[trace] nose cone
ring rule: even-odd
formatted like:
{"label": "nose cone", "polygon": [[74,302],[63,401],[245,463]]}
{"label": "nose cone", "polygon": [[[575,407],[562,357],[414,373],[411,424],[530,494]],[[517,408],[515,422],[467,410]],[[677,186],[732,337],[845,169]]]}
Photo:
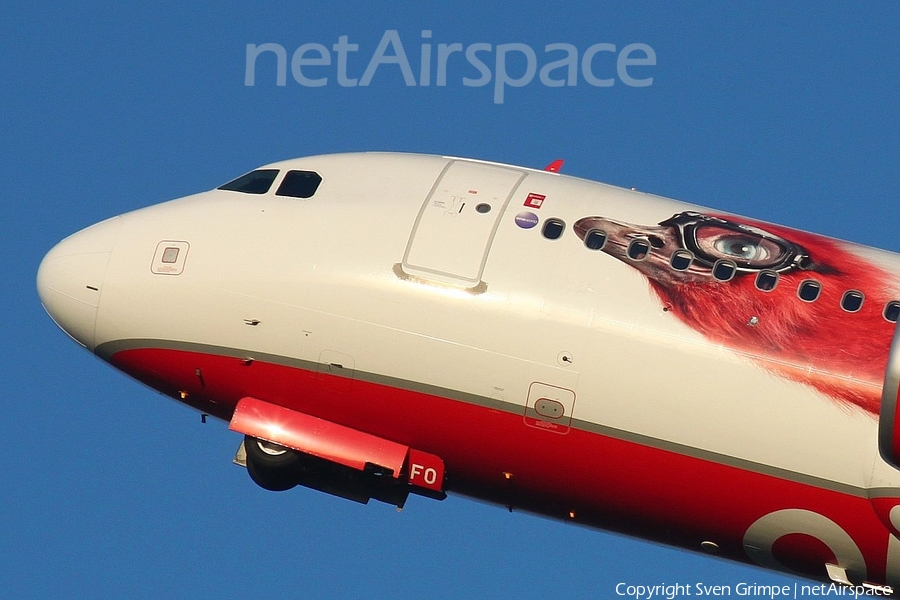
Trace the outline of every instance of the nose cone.
{"label": "nose cone", "polygon": [[109,260],[121,227],[121,217],[115,217],[87,228],[68,237],[51,249],[43,259],[37,273],[37,290],[44,308],[59,327],[79,343],[90,350],[94,349],[97,314]]}

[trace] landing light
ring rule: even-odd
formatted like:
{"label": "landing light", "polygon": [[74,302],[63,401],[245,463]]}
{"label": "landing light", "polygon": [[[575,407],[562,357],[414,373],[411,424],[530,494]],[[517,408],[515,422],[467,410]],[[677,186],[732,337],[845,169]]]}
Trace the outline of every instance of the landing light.
{"label": "landing light", "polygon": [[703,541],[700,545],[702,550],[708,553],[717,553],[719,550],[719,546],[715,542],[709,541]]}
{"label": "landing light", "polygon": [[849,579],[845,568],[831,563],[826,563],[826,569],[828,577],[834,582],[850,586],[853,586]]}
{"label": "landing light", "polygon": [[864,589],[870,590],[879,595],[889,595],[893,594],[894,590],[891,586],[887,585],[878,585],[866,582],[865,581],[862,585]]}

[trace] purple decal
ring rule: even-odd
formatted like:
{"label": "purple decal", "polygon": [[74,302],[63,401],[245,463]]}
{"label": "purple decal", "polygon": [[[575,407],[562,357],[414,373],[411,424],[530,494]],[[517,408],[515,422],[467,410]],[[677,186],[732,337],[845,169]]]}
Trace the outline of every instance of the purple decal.
{"label": "purple decal", "polygon": [[530,229],[536,226],[539,220],[538,216],[531,212],[522,212],[516,215],[515,220],[516,224],[521,228],[526,229]]}

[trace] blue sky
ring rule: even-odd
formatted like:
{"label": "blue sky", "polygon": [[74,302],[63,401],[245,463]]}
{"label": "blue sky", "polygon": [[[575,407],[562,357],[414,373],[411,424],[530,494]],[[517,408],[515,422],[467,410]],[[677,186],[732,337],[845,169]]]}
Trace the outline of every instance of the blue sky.
{"label": "blue sky", "polygon": [[[216,186],[260,164],[297,156],[341,151],[392,150],[460,155],[538,167],[564,157],[564,173],[640,189],[900,252],[897,239],[900,141],[900,2],[802,3],[524,2],[506,9],[486,3],[447,6],[385,2],[219,2],[46,3],[13,1],[0,10],[0,179],[5,279],[0,433],[5,451],[0,470],[0,589],[6,597],[229,598],[598,598],[615,597],[615,583],[793,583],[790,578],[613,535],[569,526],[454,497],[440,503],[413,496],[403,513],[379,503],[363,506],[304,489],[278,495],[255,488],[243,470],[229,463],[240,437],[124,377],[75,345],[43,313],[34,288],[34,274],[44,253],[65,235],[112,215]],[[494,102],[494,86],[467,87],[461,81],[479,74],[458,55],[449,65],[447,86],[407,86],[398,65],[381,65],[368,86],[342,87],[334,65],[302,67],[312,76],[330,78],[324,87],[303,87],[288,74],[286,86],[275,86],[274,63],[259,62],[255,86],[244,85],[246,44],[280,43],[289,56],[304,43],[333,47],[343,35],[360,49],[348,59],[348,77],[360,78],[385,31],[397,30],[416,76],[423,29],[432,31],[431,44],[524,44],[535,50],[539,68],[549,61],[545,45],[566,42],[582,52],[594,44],[647,44],[656,52],[656,66],[634,67],[636,76],[654,78],[648,87],[589,86],[580,72],[576,87],[547,87],[536,77],[527,86],[506,88],[502,105]],[[616,77],[614,55],[597,54],[597,77]],[[525,70],[522,54],[510,53],[508,72],[515,77]],[[480,55],[493,67],[494,52]]]}

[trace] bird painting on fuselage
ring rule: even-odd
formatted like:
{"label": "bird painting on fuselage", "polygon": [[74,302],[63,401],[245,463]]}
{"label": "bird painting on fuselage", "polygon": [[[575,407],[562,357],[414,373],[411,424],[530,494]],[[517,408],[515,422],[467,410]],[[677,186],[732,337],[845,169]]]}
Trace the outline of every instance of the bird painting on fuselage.
{"label": "bird painting on fuselage", "polygon": [[899,306],[900,286],[895,277],[852,251],[847,243],[793,229],[725,216],[683,212],[650,226],[620,222],[598,216],[585,217],[575,222],[574,230],[589,248],[602,251],[641,272],[667,311],[704,336],[755,360],[770,372],[810,386],[846,405],[854,405],[877,416],[887,358]]}

